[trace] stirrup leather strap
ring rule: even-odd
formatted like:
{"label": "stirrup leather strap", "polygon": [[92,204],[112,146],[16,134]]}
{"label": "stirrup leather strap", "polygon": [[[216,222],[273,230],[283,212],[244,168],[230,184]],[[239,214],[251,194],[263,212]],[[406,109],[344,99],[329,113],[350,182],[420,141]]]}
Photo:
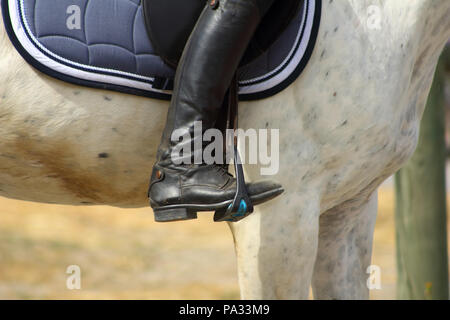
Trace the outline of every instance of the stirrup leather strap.
{"label": "stirrup leather strap", "polygon": [[[232,204],[227,209],[215,211],[214,221],[218,222],[223,221],[236,222],[244,218],[253,212],[254,208],[247,191],[243,169],[238,150],[238,138],[236,134],[234,134],[233,139],[234,163],[236,182],[236,193]],[[236,130],[238,127],[238,83],[237,76],[235,73],[230,87],[225,98],[225,105],[227,108],[227,129],[231,129]]]}

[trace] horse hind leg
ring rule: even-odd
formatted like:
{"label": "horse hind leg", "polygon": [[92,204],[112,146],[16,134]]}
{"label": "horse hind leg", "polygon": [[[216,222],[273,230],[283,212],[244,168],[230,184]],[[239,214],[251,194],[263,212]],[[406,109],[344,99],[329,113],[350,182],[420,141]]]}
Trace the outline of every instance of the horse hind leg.
{"label": "horse hind leg", "polygon": [[313,278],[313,290],[315,299],[337,299],[341,300],[358,299],[369,299],[369,291],[366,280],[370,277],[366,272],[371,263],[372,240],[377,212],[377,192],[375,192],[366,200],[354,199],[326,212],[320,217],[319,238],[319,243]]}

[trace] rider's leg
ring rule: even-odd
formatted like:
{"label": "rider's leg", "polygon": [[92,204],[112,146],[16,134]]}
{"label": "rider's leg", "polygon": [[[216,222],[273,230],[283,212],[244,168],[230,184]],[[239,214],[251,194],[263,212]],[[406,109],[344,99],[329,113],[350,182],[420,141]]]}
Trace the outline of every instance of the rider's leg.
{"label": "rider's leg", "polygon": [[[201,15],[186,45],[177,70],[174,91],[161,143],[152,174],[149,191],[150,202],[155,212],[157,220],[166,221],[195,218],[197,211],[208,211],[222,209],[232,203],[236,190],[236,180],[226,172],[223,166],[199,164],[175,164],[172,152],[176,146],[178,151],[183,146],[194,146],[194,122],[201,122],[203,132],[214,127],[226,92],[250,40],[262,18],[274,0],[221,0],[218,6],[207,5]],[[248,184],[248,192],[254,204],[266,201],[280,194],[282,189],[280,185],[269,182]],[[178,135],[184,133],[182,142],[172,141],[171,136],[175,129]]]}

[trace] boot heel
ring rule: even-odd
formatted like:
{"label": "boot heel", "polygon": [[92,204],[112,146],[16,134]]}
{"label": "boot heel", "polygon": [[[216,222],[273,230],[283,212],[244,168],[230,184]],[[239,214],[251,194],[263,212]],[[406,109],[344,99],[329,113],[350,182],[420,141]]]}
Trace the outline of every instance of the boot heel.
{"label": "boot heel", "polygon": [[188,209],[184,208],[180,208],[176,209],[158,209],[154,210],[155,221],[158,222],[169,222],[186,220],[197,219],[197,212],[189,211]]}

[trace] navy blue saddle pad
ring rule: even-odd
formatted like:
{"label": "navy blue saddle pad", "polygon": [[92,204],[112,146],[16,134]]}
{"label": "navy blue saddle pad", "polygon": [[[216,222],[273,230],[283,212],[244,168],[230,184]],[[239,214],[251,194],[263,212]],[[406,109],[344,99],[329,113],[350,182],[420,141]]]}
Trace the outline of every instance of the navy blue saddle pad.
{"label": "navy blue saddle pad", "polygon": [[[28,63],[46,74],[61,80],[76,84],[163,99],[170,99],[175,70],[163,62],[155,51],[146,31],[141,1],[137,0],[1,0],[4,23],[9,36],[15,47]],[[302,72],[311,56],[315,44],[320,23],[321,11],[321,0],[306,0],[298,15],[268,51],[249,64],[242,67],[238,70],[240,100],[252,100],[266,98],[279,92],[291,84]]]}

